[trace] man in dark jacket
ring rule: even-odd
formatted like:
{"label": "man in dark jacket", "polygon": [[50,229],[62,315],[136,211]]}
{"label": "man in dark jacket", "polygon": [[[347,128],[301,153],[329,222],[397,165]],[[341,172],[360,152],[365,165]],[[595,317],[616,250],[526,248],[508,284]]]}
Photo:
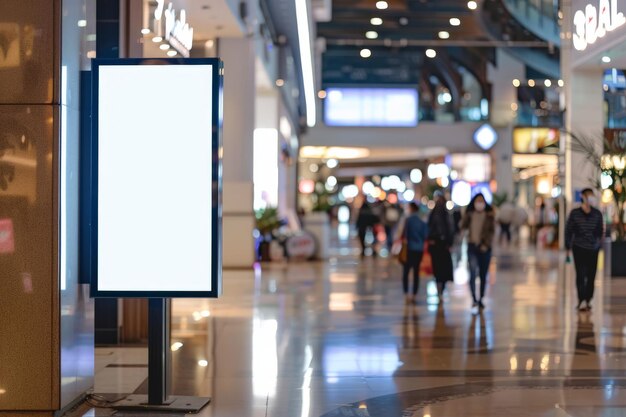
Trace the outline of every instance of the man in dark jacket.
{"label": "man in dark jacket", "polygon": [[597,200],[592,189],[588,188],[582,191],[583,201],[581,207],[572,210],[567,221],[565,235],[565,242],[569,258],[573,251],[576,274],[576,279],[579,302],[577,308],[581,311],[591,310],[590,302],[593,297],[599,250],[603,233],[603,217],[601,212],[596,208]]}

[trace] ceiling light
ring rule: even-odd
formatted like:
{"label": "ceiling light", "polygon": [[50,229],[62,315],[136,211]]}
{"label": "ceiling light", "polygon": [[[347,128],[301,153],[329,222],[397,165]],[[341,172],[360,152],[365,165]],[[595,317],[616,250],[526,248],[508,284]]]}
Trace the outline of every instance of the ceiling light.
{"label": "ceiling light", "polygon": [[375,17],[370,20],[371,24],[376,26],[381,25],[382,25],[383,22],[381,18]]}
{"label": "ceiling light", "polygon": [[150,29],[146,28],[143,28],[141,31],[141,33],[145,35],[150,33]]}
{"label": "ceiling light", "polygon": [[87,21],[85,20],[78,20],[77,24],[79,28],[80,27],[86,27],[87,25]]}
{"label": "ceiling light", "polygon": [[366,48],[365,48],[360,51],[360,56],[363,58],[369,58],[372,54],[371,50]]}
{"label": "ceiling light", "polygon": [[309,25],[308,6],[307,0],[295,0],[296,12],[296,21],[298,32],[298,37],[300,56],[300,61],[302,69],[304,92],[306,109],[307,126],[312,127],[316,124],[316,110],[315,87],[313,59],[311,47],[311,34]]}
{"label": "ceiling light", "polygon": [[173,57],[177,55],[177,52],[173,50],[169,50],[167,53],[167,54],[169,57]]}
{"label": "ceiling light", "polygon": [[375,31],[367,31],[365,35],[367,39],[377,39],[378,37],[378,33]]}
{"label": "ceiling light", "polygon": [[408,23],[408,18],[404,17],[401,17],[399,20],[400,25],[406,26]]}
{"label": "ceiling light", "polygon": [[611,58],[608,56],[603,56],[602,58],[602,62],[605,63],[609,63],[611,62]]}
{"label": "ceiling light", "polygon": [[471,10],[476,10],[478,6],[476,1],[472,0],[470,0],[469,2],[468,0],[467,7]]}
{"label": "ceiling light", "polygon": [[438,37],[441,39],[449,39],[450,35],[449,32],[445,31],[441,31],[438,33]]}
{"label": "ceiling light", "polygon": [[162,41],[163,40],[162,37],[158,36],[156,36],[152,38],[152,41],[156,43],[158,43]]}
{"label": "ceiling light", "polygon": [[435,58],[437,54],[435,50],[433,49],[427,49],[425,52],[426,56],[429,58]]}
{"label": "ceiling light", "polygon": [[552,83],[551,80],[547,79],[544,81],[544,85],[547,87],[551,87]]}
{"label": "ceiling light", "polygon": [[460,26],[461,22],[460,19],[456,18],[450,18],[449,23],[453,26]]}
{"label": "ceiling light", "polygon": [[514,79],[512,82],[514,86],[514,87],[518,87],[522,84],[521,83],[519,79]]}
{"label": "ceiling light", "polygon": [[326,91],[324,90],[320,90],[318,93],[318,97],[321,99],[325,99],[327,95]]}
{"label": "ceiling light", "polygon": [[558,86],[560,87],[564,87],[564,81],[561,79],[559,79],[558,82]]}
{"label": "ceiling light", "polygon": [[162,44],[158,47],[162,50],[166,50],[170,49],[170,45],[168,44]]}
{"label": "ceiling light", "polygon": [[280,78],[275,81],[276,86],[281,87],[285,84],[284,80]]}
{"label": "ceiling light", "polygon": [[528,80],[528,86],[533,87],[535,86],[535,81],[531,79],[532,80]]}
{"label": "ceiling light", "polygon": [[388,8],[388,3],[385,1],[377,1],[376,6],[377,9],[383,10]]}

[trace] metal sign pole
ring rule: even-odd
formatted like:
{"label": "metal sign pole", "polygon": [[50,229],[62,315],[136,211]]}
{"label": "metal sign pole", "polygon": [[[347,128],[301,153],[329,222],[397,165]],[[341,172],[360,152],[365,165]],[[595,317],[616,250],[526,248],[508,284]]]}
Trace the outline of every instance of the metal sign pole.
{"label": "metal sign pole", "polygon": [[169,312],[170,300],[165,298],[149,298],[148,327],[149,370],[148,401],[148,405],[157,405],[172,404],[169,400],[169,354],[168,349],[170,345],[170,316]]}
{"label": "metal sign pole", "polygon": [[113,404],[112,408],[120,410],[135,410],[197,413],[212,400],[206,397],[176,396],[170,396],[170,363],[169,359],[170,339],[170,299],[164,298],[149,298],[148,333],[149,338],[148,345],[148,395],[131,395]]}

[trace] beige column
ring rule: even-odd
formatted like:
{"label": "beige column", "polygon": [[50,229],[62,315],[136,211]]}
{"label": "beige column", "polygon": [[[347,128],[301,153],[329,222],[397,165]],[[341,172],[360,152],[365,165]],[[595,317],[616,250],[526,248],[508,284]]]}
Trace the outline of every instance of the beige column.
{"label": "beige column", "polygon": [[253,40],[246,38],[223,38],[218,40],[218,53],[224,62],[224,74],[223,177],[223,267],[228,268],[250,268],[255,261],[253,233],[255,222],[253,207],[253,139],[255,123],[255,57]]}

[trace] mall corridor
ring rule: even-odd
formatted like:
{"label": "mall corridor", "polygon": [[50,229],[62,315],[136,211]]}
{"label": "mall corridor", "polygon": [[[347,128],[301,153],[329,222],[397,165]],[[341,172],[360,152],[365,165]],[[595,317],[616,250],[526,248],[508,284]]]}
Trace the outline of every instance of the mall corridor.
{"label": "mall corridor", "polygon": [[[572,269],[557,252],[515,248],[497,253],[492,264],[486,309],[480,314],[472,309],[462,264],[456,270],[454,283],[440,305],[431,278],[422,278],[417,306],[404,305],[397,262],[387,258],[358,259],[358,251],[344,244],[333,249],[328,262],[261,264],[253,272],[225,271],[225,295],[219,300],[175,300],[172,341],[174,394],[212,396],[212,402],[199,415],[218,417],[321,417],[358,416],[383,417],[464,417],[513,416],[605,417],[626,415],[626,356],[623,349],[626,342],[626,280],[598,278],[592,312],[576,312]],[[141,348],[98,348],[95,391],[111,399],[127,392],[146,392],[146,350]],[[74,416],[112,415],[110,409],[87,410],[75,410]],[[140,414],[119,411],[116,416],[134,416]]]}

